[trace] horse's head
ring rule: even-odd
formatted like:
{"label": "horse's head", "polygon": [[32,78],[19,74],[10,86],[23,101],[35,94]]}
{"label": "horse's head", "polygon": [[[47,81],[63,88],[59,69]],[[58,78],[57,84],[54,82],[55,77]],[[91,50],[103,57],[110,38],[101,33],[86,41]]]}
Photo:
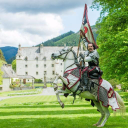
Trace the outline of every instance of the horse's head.
{"label": "horse's head", "polygon": [[55,53],[52,53],[51,57],[54,61],[56,59],[61,59],[65,60],[66,57],[71,50],[72,52],[72,48],[74,47],[68,48],[70,47],[66,47],[64,48],[59,51]]}

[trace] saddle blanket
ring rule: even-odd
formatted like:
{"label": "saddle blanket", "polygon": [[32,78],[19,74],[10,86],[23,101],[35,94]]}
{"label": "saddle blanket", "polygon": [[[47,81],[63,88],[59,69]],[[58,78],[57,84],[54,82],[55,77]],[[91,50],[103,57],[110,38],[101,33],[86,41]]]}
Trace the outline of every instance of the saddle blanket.
{"label": "saddle blanket", "polygon": [[103,81],[99,87],[98,90],[98,100],[102,101],[102,105],[106,107],[109,106],[111,106],[114,111],[116,111],[116,109],[120,109],[117,101],[116,94],[114,91],[112,86],[108,81],[104,80]]}
{"label": "saddle blanket", "polygon": [[66,86],[69,90],[70,89],[75,85],[76,85],[79,80],[80,80],[81,76],[81,71],[78,67],[73,69],[72,69],[65,72],[64,71],[64,75],[63,76],[67,79],[68,83]]}

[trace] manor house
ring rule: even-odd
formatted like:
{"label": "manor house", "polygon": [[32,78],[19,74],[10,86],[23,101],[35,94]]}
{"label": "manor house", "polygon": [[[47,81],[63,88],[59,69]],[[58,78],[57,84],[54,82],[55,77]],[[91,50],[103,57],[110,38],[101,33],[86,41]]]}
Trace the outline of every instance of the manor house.
{"label": "manor house", "polygon": [[[21,45],[19,45],[18,52],[16,56],[16,73],[17,75],[26,76],[28,75],[34,77],[36,79],[42,79],[44,82],[44,79],[45,77],[47,82],[52,82],[55,77],[55,74],[58,73],[62,75],[64,70],[63,60],[52,60],[51,58],[51,54],[56,52],[65,47],[49,46],[43,46],[42,44],[38,47],[21,47]],[[77,52],[77,47],[72,48]],[[29,79],[24,79],[26,83],[27,81],[28,83]]]}

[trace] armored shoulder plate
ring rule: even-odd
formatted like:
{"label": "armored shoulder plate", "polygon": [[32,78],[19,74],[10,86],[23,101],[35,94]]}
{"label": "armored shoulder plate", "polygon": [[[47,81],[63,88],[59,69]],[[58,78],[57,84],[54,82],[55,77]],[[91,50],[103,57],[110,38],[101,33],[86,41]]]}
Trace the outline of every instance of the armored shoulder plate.
{"label": "armored shoulder plate", "polygon": [[93,59],[98,58],[99,60],[99,55],[97,51],[97,50],[92,51],[94,52],[89,53],[89,56]]}

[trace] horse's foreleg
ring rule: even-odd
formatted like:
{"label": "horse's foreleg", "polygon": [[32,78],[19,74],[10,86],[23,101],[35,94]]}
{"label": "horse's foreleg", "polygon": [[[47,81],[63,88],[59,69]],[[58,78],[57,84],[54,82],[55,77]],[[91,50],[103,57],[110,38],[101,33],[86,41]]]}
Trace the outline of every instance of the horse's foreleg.
{"label": "horse's foreleg", "polygon": [[108,119],[110,115],[110,113],[108,109],[108,107],[104,107],[100,101],[100,104],[102,108],[102,110],[103,110],[105,114],[105,118],[102,123],[102,124],[97,127],[103,127]]}
{"label": "horse's foreleg", "polygon": [[58,88],[57,83],[60,76],[58,75],[57,75],[53,83],[54,90],[55,92]]}
{"label": "horse's foreleg", "polygon": [[57,90],[58,88],[57,83],[59,78],[60,79],[61,79],[63,83],[67,85],[68,84],[68,80],[65,78],[59,75],[57,75],[53,83],[54,85],[54,90],[56,94],[57,99],[61,107],[64,108],[64,103],[60,100],[59,93],[65,93],[65,91],[61,90]]}
{"label": "horse's foreleg", "polygon": [[56,93],[56,96],[59,103],[62,108],[64,108],[64,103],[60,100],[59,93],[61,93],[60,89],[58,92],[58,90],[54,93]]}
{"label": "horse's foreleg", "polygon": [[65,78],[59,75],[57,75],[53,83],[55,92],[58,88],[57,83],[59,78],[60,79],[61,79],[63,83],[67,85],[68,84],[68,80]]}
{"label": "horse's foreleg", "polygon": [[100,107],[100,103],[96,101],[93,101],[95,105],[100,112],[101,113],[101,117],[97,123],[92,126],[97,126],[101,124],[101,122],[103,119],[105,115],[105,114],[101,106]]}
{"label": "horse's foreleg", "polygon": [[68,80],[65,78],[61,76],[59,76],[59,77],[66,86],[68,84]]}

